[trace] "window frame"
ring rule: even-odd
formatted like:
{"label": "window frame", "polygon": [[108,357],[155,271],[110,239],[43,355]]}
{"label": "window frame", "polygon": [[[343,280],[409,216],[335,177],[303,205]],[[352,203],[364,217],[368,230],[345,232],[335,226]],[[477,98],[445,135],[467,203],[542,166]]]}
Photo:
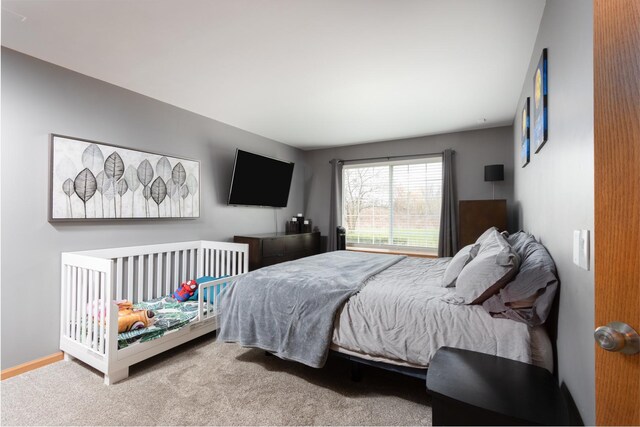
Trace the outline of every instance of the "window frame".
{"label": "window frame", "polygon": [[[388,198],[389,204],[389,238],[392,242],[394,229],[393,224],[394,219],[393,210],[394,203],[393,194],[393,166],[400,166],[416,164],[441,163],[442,167],[442,175],[440,179],[441,186],[444,180],[444,157],[441,153],[427,156],[413,156],[390,158],[386,160],[370,161],[365,160],[357,161],[353,161],[343,164],[342,175],[342,198],[341,221],[343,225],[346,224],[346,205],[345,201],[346,197],[345,184],[346,173],[350,169],[386,166],[390,169],[388,178],[389,190]],[[388,244],[358,243],[354,245],[347,242],[345,248],[353,250],[380,250],[380,252],[403,253],[413,253],[429,255],[437,253],[438,249],[438,242],[434,247]],[[440,203],[442,204],[443,189],[441,187],[440,194]],[[439,232],[440,224],[438,224],[438,234]]]}

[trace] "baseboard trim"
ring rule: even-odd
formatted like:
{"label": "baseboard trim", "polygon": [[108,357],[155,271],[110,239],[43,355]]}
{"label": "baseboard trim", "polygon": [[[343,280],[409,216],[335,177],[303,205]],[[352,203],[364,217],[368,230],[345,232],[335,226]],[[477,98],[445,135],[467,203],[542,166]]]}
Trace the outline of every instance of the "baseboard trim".
{"label": "baseboard trim", "polygon": [[63,360],[63,352],[57,352],[57,353],[18,365],[14,367],[5,369],[0,372],[0,380],[4,380],[47,365]]}

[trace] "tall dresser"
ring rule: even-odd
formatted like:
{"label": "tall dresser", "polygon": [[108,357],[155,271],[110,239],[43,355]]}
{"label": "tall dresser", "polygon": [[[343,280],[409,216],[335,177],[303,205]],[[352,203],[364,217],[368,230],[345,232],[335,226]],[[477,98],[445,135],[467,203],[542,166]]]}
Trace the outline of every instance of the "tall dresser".
{"label": "tall dresser", "polygon": [[458,246],[461,248],[476,241],[476,240],[484,231],[493,226],[502,231],[507,230],[507,201],[503,199],[495,200],[460,200],[458,213],[459,219],[459,225]]}

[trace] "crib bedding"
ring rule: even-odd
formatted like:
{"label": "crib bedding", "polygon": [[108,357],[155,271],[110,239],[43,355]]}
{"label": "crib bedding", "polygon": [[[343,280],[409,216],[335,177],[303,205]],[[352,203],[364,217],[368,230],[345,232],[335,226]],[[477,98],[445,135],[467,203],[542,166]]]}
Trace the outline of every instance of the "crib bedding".
{"label": "crib bedding", "polygon": [[450,258],[433,259],[407,258],[372,277],[362,289],[345,303],[336,318],[332,341],[334,349],[397,362],[404,365],[418,367],[427,367],[436,350],[442,346],[450,346],[492,354],[532,364],[532,346],[531,329],[526,324],[507,319],[492,318],[480,305],[454,305],[442,300],[454,292],[454,288],[442,287],[441,278]]}
{"label": "crib bedding", "polygon": [[134,304],[134,309],[153,310],[155,322],[149,327],[126,332],[118,334],[118,348],[121,349],[135,344],[139,342],[147,342],[161,337],[173,331],[180,329],[196,319],[198,312],[198,301],[193,301],[179,302],[169,296],[158,298]]}

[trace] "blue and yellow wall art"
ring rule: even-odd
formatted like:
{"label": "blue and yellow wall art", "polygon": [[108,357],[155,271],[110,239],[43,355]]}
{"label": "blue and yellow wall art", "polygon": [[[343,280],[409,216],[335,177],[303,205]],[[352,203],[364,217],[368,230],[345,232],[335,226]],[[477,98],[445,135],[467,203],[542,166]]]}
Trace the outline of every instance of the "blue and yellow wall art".
{"label": "blue and yellow wall art", "polygon": [[521,119],[521,151],[520,153],[521,167],[525,166],[529,163],[530,159],[530,117],[529,112],[530,98],[527,96],[524,106],[522,110]]}
{"label": "blue and yellow wall art", "polygon": [[545,48],[542,52],[540,59],[535,71],[534,78],[533,127],[533,134],[532,139],[536,154],[548,140],[548,108],[547,97],[548,93],[547,74],[548,67],[547,62],[547,49]]}

